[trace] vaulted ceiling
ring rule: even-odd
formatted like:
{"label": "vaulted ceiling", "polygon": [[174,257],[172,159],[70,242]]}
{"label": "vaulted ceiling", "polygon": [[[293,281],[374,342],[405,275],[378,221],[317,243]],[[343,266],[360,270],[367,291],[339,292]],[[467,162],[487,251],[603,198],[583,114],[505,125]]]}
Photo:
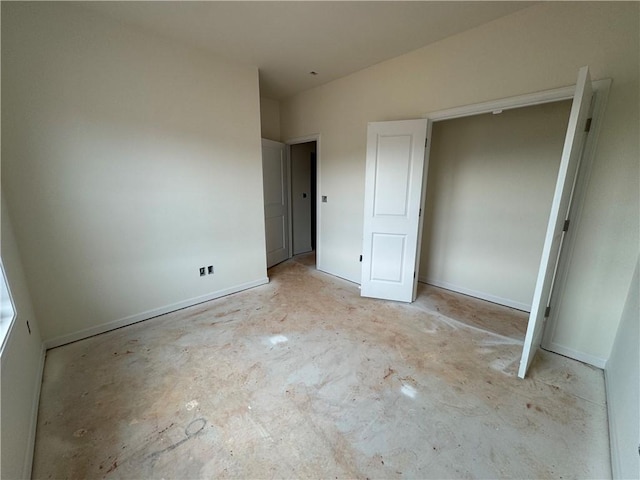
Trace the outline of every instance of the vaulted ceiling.
{"label": "vaulted ceiling", "polygon": [[259,68],[261,95],[276,99],[281,99],[346,75],[528,7],[532,2],[505,2],[371,1],[335,2],[331,1],[197,2],[164,1],[148,2],[73,2],[78,6],[106,15],[124,23],[204,49],[224,58]]}

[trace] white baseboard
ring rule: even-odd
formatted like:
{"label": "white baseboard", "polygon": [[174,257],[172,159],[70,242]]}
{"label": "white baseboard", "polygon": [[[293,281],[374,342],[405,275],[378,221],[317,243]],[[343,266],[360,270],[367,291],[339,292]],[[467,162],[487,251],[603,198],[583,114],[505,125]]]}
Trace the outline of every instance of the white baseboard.
{"label": "white baseboard", "polygon": [[106,323],[78,331],[73,333],[60,336],[44,341],[45,349],[50,349],[112,330],[133,324],[182,309],[255,287],[269,283],[269,278],[265,277],[257,280],[214,292],[201,296],[179,302]]}
{"label": "white baseboard", "polygon": [[579,361],[601,369],[604,369],[606,365],[607,359],[602,358],[580,352],[555,343],[551,343],[543,346],[544,349]]}
{"label": "white baseboard", "polygon": [[330,270],[326,269],[318,263],[316,263],[316,270],[329,275],[336,278],[360,285],[361,283],[361,279],[357,279],[345,274]]}
{"label": "white baseboard", "polygon": [[473,290],[462,287],[446,282],[432,279],[420,276],[418,281],[466,295],[474,297],[494,303],[502,305],[519,310],[527,312],[531,311],[531,305],[516,301],[500,297],[483,292]]}
{"label": "white baseboard", "polygon": [[25,452],[25,456],[23,468],[23,478],[32,478],[32,470],[36,436],[37,422],[41,389],[43,377],[46,353],[46,349],[43,342],[41,346],[40,358],[38,372],[35,379],[36,383],[32,400],[31,417],[31,421],[29,427],[29,433],[27,441],[27,448]]}

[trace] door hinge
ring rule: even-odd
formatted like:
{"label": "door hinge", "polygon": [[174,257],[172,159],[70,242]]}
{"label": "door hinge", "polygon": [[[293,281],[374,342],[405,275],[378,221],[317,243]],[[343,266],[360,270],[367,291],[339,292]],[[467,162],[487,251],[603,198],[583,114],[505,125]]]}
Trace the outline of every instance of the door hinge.
{"label": "door hinge", "polygon": [[414,270],[413,278],[415,279],[416,277],[416,271]]}
{"label": "door hinge", "polygon": [[569,228],[570,222],[569,218],[568,220],[567,218],[564,222],[563,228],[563,232],[567,232]]}
{"label": "door hinge", "polygon": [[426,148],[428,144],[428,140],[426,137],[425,139],[425,148]]}
{"label": "door hinge", "polygon": [[551,308],[550,306],[547,306],[545,310],[544,317],[544,318],[548,318],[550,314]]}
{"label": "door hinge", "polygon": [[359,257],[359,261],[362,262],[363,258],[363,257],[361,254]]}
{"label": "door hinge", "polygon": [[419,212],[419,217],[421,217],[421,214],[422,210],[420,207]]}
{"label": "door hinge", "polygon": [[588,118],[585,125],[585,132],[590,132],[590,130],[592,122],[592,118]]}

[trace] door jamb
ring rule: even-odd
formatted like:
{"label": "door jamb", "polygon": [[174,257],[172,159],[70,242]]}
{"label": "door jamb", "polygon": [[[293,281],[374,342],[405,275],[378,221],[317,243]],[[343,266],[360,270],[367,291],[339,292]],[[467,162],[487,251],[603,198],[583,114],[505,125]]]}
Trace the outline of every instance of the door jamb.
{"label": "door jamb", "polygon": [[573,227],[567,231],[563,246],[563,253],[560,257],[555,281],[557,285],[551,293],[550,305],[551,309],[544,330],[542,340],[542,347],[553,352],[590,364],[599,368],[605,368],[606,359],[599,358],[569,349],[553,342],[553,338],[558,324],[558,308],[565,293],[569,270],[575,249],[578,228],[581,220],[587,188],[590,180],[599,135],[611,85],[611,79],[591,83],[594,93],[591,130],[585,141],[581,164],[578,173],[571,209]]}
{"label": "door jamb", "polygon": [[[289,170],[291,169],[291,146],[293,145],[312,142],[316,141],[316,239],[315,243],[316,261],[316,270],[324,271],[322,266],[321,245],[321,135],[318,133],[292,138],[285,141]],[[292,257],[292,239],[291,200],[289,203],[289,234],[290,238],[289,247],[289,256]],[[291,171],[289,171],[289,178],[291,178]],[[289,188],[289,195],[291,195],[291,188]]]}
{"label": "door jamb", "polygon": [[[575,247],[576,234],[582,214],[585,194],[591,174],[597,143],[611,84],[611,79],[591,81],[594,94],[591,131],[586,138],[576,185],[576,189],[571,208],[573,212],[572,227],[568,233],[556,276],[556,286],[552,295],[551,313],[544,328],[542,346],[549,350],[604,369],[604,365],[600,360],[573,350],[569,350],[553,342],[553,335],[558,323],[558,306],[561,302],[565,290],[569,267]],[[463,106],[428,113],[421,116],[427,119],[428,144],[427,161],[430,150],[432,126],[434,122],[490,113],[572,99],[575,91],[575,85]],[[423,212],[426,186],[426,177],[428,173],[428,164],[425,164],[423,191]],[[422,229],[420,229],[418,243],[422,245]],[[415,271],[418,271],[420,262],[418,258]]]}

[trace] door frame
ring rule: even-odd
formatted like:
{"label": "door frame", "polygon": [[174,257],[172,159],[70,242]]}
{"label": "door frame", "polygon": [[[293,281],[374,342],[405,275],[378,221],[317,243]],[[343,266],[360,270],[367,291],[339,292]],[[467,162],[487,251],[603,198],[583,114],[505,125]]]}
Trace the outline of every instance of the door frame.
{"label": "door frame", "polygon": [[[567,233],[559,263],[555,283],[551,297],[551,311],[544,328],[542,344],[543,348],[604,369],[604,360],[567,349],[553,342],[553,336],[558,324],[558,306],[561,302],[565,291],[569,267],[576,243],[576,233],[579,228],[587,186],[591,175],[596,148],[611,84],[611,79],[591,81],[593,93],[591,132],[586,138],[572,202],[572,226]],[[423,185],[423,212],[428,171],[428,160],[431,148],[432,128],[434,122],[489,113],[498,113],[502,111],[574,99],[576,84],[569,86],[494,100],[427,113],[421,117],[427,119],[427,146]],[[422,228],[419,232],[419,245],[422,245]],[[416,267],[419,273],[419,258]]]}
{"label": "door frame", "polygon": [[[286,146],[287,163],[289,170],[289,179],[291,179],[291,146],[294,145],[312,142],[316,141],[316,237],[315,241],[316,263],[316,269],[323,271],[321,249],[321,180],[321,134],[317,133],[288,139],[284,142]],[[291,186],[290,184],[289,193],[289,257],[293,257],[292,242],[293,231],[292,228],[292,214],[291,207],[292,203],[291,192]]]}

